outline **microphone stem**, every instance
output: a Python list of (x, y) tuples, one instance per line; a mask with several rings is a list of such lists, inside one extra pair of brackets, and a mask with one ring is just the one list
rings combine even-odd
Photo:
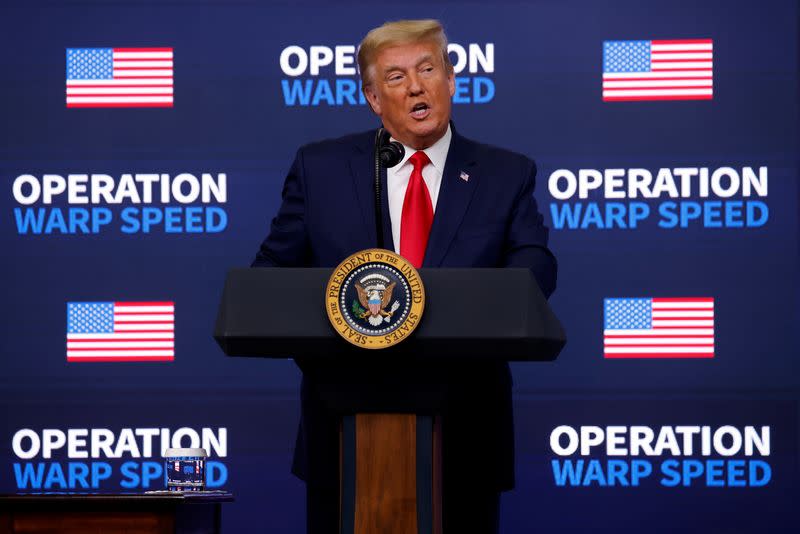
[(377, 248), (384, 248), (383, 221), (381, 194), (381, 176), (380, 151), (384, 128), (379, 128), (376, 134), (374, 149), (374, 193), (375, 197), (374, 201), (377, 244)]

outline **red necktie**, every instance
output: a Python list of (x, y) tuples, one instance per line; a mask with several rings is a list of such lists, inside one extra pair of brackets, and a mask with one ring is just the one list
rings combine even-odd
[(420, 268), (422, 265), (434, 214), (430, 195), (422, 175), (422, 170), (430, 161), (427, 155), (422, 151), (417, 151), (410, 158), (413, 168), (404, 198), (401, 221), (400, 242), (400, 254), (404, 257), (416, 268)]

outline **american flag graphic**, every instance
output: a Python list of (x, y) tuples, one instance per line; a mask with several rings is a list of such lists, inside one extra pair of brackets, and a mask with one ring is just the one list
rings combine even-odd
[(174, 302), (68, 302), (67, 307), (67, 361), (174, 361)]
[(606, 298), (604, 302), (604, 358), (714, 358), (714, 298)]
[(603, 46), (603, 101), (674, 100), (705, 100), (713, 98), (713, 43), (711, 39), (688, 40), (620, 41), (604, 41)]
[(173, 48), (68, 48), (66, 54), (67, 67), (66, 92), (66, 107), (173, 107)]

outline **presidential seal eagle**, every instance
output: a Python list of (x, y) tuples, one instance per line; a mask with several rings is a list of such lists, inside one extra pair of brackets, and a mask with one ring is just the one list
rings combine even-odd
[(359, 319), (366, 319), (372, 326), (377, 326), (384, 322), (388, 322), (393, 314), (399, 307), (399, 302), (395, 301), (389, 311), (384, 310), (389, 306), (396, 283), (392, 282), (387, 285), (380, 283), (364, 286), (360, 283), (356, 282), (354, 285), (358, 294), (358, 299), (365, 311), (357, 315)]

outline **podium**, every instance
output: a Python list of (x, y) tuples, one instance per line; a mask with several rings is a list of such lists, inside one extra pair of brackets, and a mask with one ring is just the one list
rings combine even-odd
[(52, 493), (9, 494), (0, 495), (0, 534), (25, 533), (29, 534), (38, 533), (85, 534), (89, 533), (160, 534), (218, 534), (221, 530), (221, 504), (234, 501), (233, 494), (225, 492), (168, 492), (101, 494), (96, 493)]
[[(555, 359), (566, 342), (564, 330), (549, 307), (529, 269), (420, 269), (427, 299), (422, 320), (413, 335), (394, 346), (380, 350), (363, 350), (343, 340), (329, 323), (324, 306), (325, 289), (331, 269), (261, 268), (232, 270), (227, 277), (213, 336), (228, 356), (293, 358), (304, 372), (331, 376), (321, 394), (334, 412), (341, 416), (339, 461), (340, 527), (341, 534), (394, 533), (441, 534), (442, 502), (442, 427), (439, 419), (444, 393), (442, 384), (436, 382), (437, 369), (465, 362), (549, 361)], [(390, 367), (401, 379), (375, 385), (369, 377)]]

